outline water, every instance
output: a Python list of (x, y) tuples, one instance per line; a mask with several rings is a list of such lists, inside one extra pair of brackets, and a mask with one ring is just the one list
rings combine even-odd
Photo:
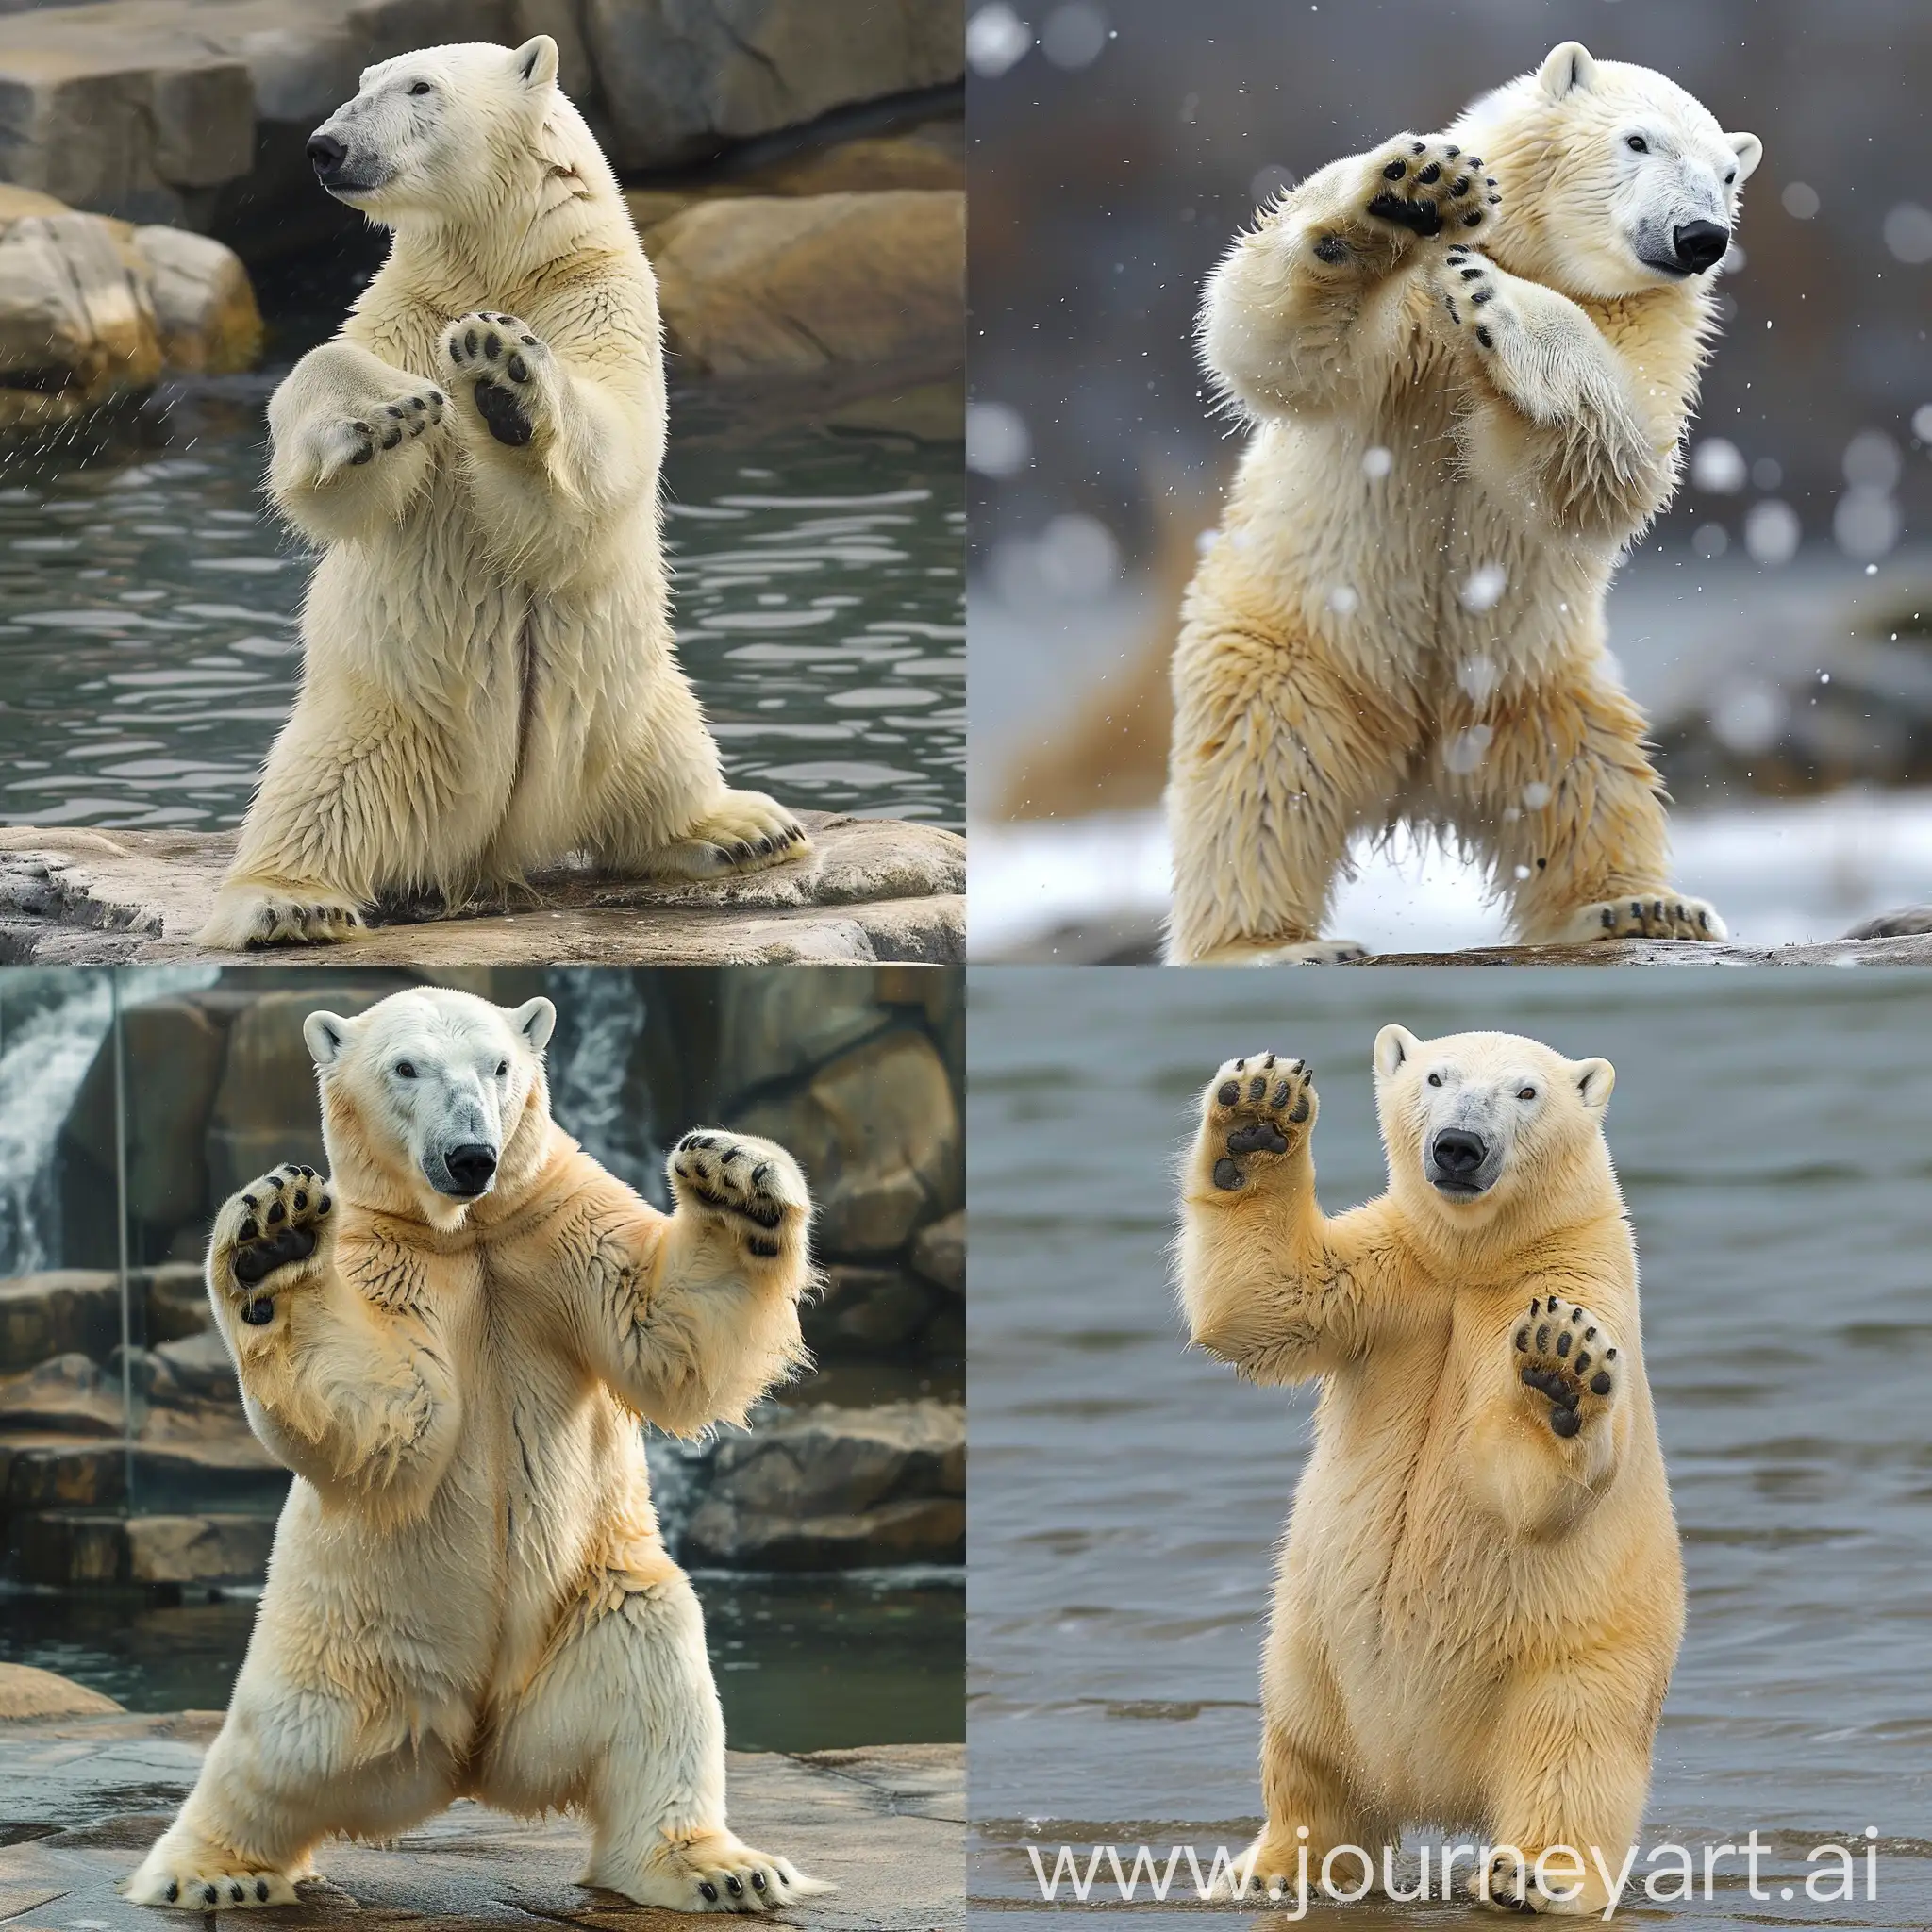
[[(711, 1573), (696, 1579), (732, 1748), (791, 1752), (889, 1743), (958, 1741), (963, 1735), (963, 1593), (954, 1581), (891, 1572), (842, 1576), (750, 1577)], [(141, 1711), (225, 1708), (254, 1620), (255, 1603), (244, 1596), (224, 1594), (209, 1601), (164, 1603), (115, 1593), (0, 1593), (0, 1660), (57, 1671)]]
[[(1257, 1664), (1274, 1547), (1303, 1457), (1312, 1395), (1250, 1388), (1183, 1344), (1164, 1275), (1174, 1158), (1199, 1087), (1223, 1058), (1273, 1045), (1311, 1058), (1324, 1099), (1315, 1152), (1330, 1212), (1381, 1189), (1368, 1062), (1374, 1029), (1393, 1018), (1424, 1035), (1482, 1025), (1522, 1032), (1618, 1065), (1609, 1142), (1633, 1211), (1644, 1275), (1647, 1355), (1685, 1546), (1690, 1598), (1689, 1631), (1658, 1740), (1645, 1844), (1735, 1842), (1755, 1824), (1790, 1874), (1810, 1847), (1874, 1826), (1883, 1835), (1876, 1905), (1753, 1904), (1734, 1883), (1693, 1915), (1792, 1924), (1932, 1924), (1932, 1720), (1924, 1688), (1932, 1655), (1924, 1559), (1932, 1536), (1932, 1455), (1922, 1420), (1932, 1354), (1932, 985), (1924, 974), (1815, 972), (1698, 975), (1433, 970), (1282, 975), (980, 970), (971, 979), (972, 1455), (969, 1704), (975, 1828), (974, 1897), (1027, 1924), (1037, 1894), (1021, 1845), (1106, 1842), (1241, 1846), (1258, 1820)], [(1365, 1905), (1337, 1925), (1441, 1924), (1445, 1910)]]
[[(292, 705), (300, 665), (297, 626), (309, 558), (262, 509), (264, 406), (278, 371), (178, 388), (129, 425), (55, 453), (0, 456), (0, 823), (213, 829), (240, 824), (267, 746)], [(681, 657), (702, 697), (734, 783), (770, 791), (796, 807), (963, 824), (964, 777), (963, 475), (958, 443), (795, 425), (761, 430), (707, 402), (675, 398), (666, 475), (667, 527)]]

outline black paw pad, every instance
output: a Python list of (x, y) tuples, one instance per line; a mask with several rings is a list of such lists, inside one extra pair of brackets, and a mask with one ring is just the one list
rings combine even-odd
[(1238, 1156), (1263, 1151), (1277, 1154), (1286, 1152), (1289, 1144), (1285, 1137), (1274, 1124), (1264, 1121), (1233, 1130), (1226, 1138), (1227, 1154)]
[(1231, 1080), (1222, 1084), (1217, 1092), (1217, 1100), (1223, 1107), (1232, 1107), (1239, 1102), (1241, 1090), (1237, 1082)]
[(1410, 201), (1386, 192), (1375, 196), (1369, 204), (1368, 213), (1407, 228), (1425, 239), (1440, 233), (1442, 224), (1436, 203), (1426, 198)]
[(513, 447), (526, 446), (533, 436), (533, 424), (522, 402), (512, 391), (486, 378), (475, 382), (474, 392), (475, 405), (492, 438), (503, 444)]
[(1244, 1178), (1240, 1168), (1233, 1159), (1224, 1157), (1216, 1160), (1212, 1173), (1212, 1178), (1215, 1186), (1224, 1191), (1236, 1191), (1243, 1185)]

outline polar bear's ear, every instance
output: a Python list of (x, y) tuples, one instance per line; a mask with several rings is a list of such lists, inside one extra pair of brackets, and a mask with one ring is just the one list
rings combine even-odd
[(1554, 48), (1540, 68), (1538, 77), (1544, 92), (1553, 99), (1561, 100), (1574, 91), (1589, 89), (1592, 84), (1595, 73), (1595, 61), (1581, 42), (1566, 42)]
[(303, 1037), (315, 1065), (320, 1069), (332, 1066), (344, 1051), (355, 1034), (355, 1022), (321, 1009), (308, 1016), (303, 1024)]
[(1760, 139), (1750, 133), (1735, 133), (1724, 136), (1739, 162), (1737, 180), (1740, 185), (1755, 172), (1761, 159), (1763, 150)]
[(524, 1037), (533, 1051), (541, 1053), (553, 1033), (557, 1015), (554, 1004), (546, 997), (537, 996), (513, 1010), (509, 1016), (511, 1026)]
[(558, 45), (553, 37), (540, 33), (516, 49), (511, 58), (519, 81), (532, 89), (545, 88), (555, 83), (558, 75), (559, 58)]
[(1417, 1037), (1399, 1024), (1391, 1024), (1383, 1027), (1377, 1034), (1374, 1048), (1374, 1065), (1377, 1074), (1386, 1077), (1393, 1074), (1423, 1043)]
[(1598, 1058), (1572, 1063), (1572, 1072), (1580, 1096), (1587, 1108), (1600, 1113), (1607, 1104), (1614, 1087), (1616, 1078), (1615, 1069), (1608, 1060)]

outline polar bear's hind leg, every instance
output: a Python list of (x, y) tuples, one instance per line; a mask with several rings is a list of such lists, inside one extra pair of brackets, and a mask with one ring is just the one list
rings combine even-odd
[(762, 870), (809, 856), (811, 841), (791, 812), (769, 797), (759, 792), (730, 791), (683, 838), (641, 857), (636, 868), (646, 876), (700, 879)]

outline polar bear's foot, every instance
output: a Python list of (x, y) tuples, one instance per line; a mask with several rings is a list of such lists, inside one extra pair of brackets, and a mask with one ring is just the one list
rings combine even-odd
[(1674, 893), (1637, 895), (1590, 904), (1570, 914), (1559, 929), (1536, 943), (1581, 943), (1606, 940), (1641, 937), (1722, 942), (1728, 939), (1727, 927), (1713, 907), (1703, 900)]
[(260, 1326), (274, 1318), (275, 1277), (283, 1271), (308, 1261), (325, 1241), (334, 1204), (326, 1179), (314, 1169), (299, 1163), (285, 1163), (230, 1196), (218, 1213), (211, 1238), (208, 1267), (211, 1280), (240, 1300), (242, 1320)]
[(1270, 1052), (1225, 1062), (1218, 1071), (1204, 1102), (1204, 1138), (1225, 1150), (1214, 1160), (1211, 1176), (1215, 1188), (1229, 1191), (1241, 1189), (1282, 1158), (1300, 1148), (1312, 1131), (1318, 1108), (1310, 1068), (1301, 1059), (1288, 1059)]
[(1435, 270), (1435, 288), (1452, 323), (1463, 330), (1483, 355), (1497, 353), (1500, 342), (1507, 353), (1511, 334), (1523, 325), (1489, 258), (1478, 250), (1457, 247), (1449, 250)]
[(1245, 966), (1331, 965), (1350, 963), (1370, 957), (1370, 949), (1357, 941), (1335, 939), (1275, 943), (1240, 942), (1215, 948), (1187, 960), (1187, 964), (1202, 966)]
[(1215, 1879), (1209, 1892), (1210, 1902), (1283, 1902), (1296, 1900), (1303, 1887), (1311, 1889), (1328, 1847), (1310, 1839), (1265, 1830), (1258, 1839)]
[(679, 841), (646, 856), (641, 868), (648, 875), (702, 879), (761, 870), (809, 856), (810, 840), (791, 813), (763, 793), (732, 791)]
[(197, 1840), (175, 1842), (176, 1833), (172, 1829), (158, 1842), (126, 1883), (124, 1893), (132, 1903), (200, 1912), (298, 1904), (294, 1881), (309, 1873), (258, 1865), (221, 1847)]
[(774, 1143), (733, 1135), (721, 1129), (698, 1129), (685, 1135), (674, 1149), (669, 1165), (673, 1191), (680, 1204), (713, 1212), (727, 1221), (751, 1254), (769, 1259), (779, 1255), (784, 1233), (800, 1229), (810, 1208), (807, 1184), (791, 1156)]
[(550, 357), (548, 346), (520, 319), (509, 314), (475, 311), (459, 318), (443, 332), (442, 348), (456, 388), (458, 379), (468, 384), (474, 407), (491, 438), (507, 446), (521, 447), (529, 443), (547, 401)]
[(446, 400), (441, 388), (427, 384), (365, 404), (359, 414), (315, 421), (305, 433), (305, 450), (314, 483), (326, 483), (347, 469), (368, 466), (388, 452), (403, 449), (441, 425)]
[[(1597, 1914), (1607, 1901), (1594, 1885), (1576, 1887), (1572, 1879), (1564, 1879), (1560, 1893), (1545, 1888), (1535, 1876), (1538, 1852), (1520, 1853), (1513, 1847), (1503, 1847), (1493, 1852), (1486, 1871), (1472, 1877), (1466, 1887), (1469, 1897), (1500, 1909), (1522, 1913), (1540, 1912), (1560, 1915)], [(1557, 1865), (1558, 1871), (1573, 1871), (1567, 1858)]]
[(1547, 1422), (1553, 1433), (1563, 1439), (1574, 1438), (1611, 1407), (1623, 1371), (1615, 1338), (1583, 1307), (1553, 1295), (1533, 1298), (1527, 1315), (1516, 1325), (1511, 1341), (1512, 1362), (1520, 1381), (1539, 1407), (1547, 1403)]
[(1485, 174), (1482, 158), (1467, 155), (1441, 138), (1404, 137), (1374, 158), (1370, 175), (1365, 213), (1375, 221), (1391, 224), (1426, 239), (1447, 231), (1459, 234), (1474, 231), (1489, 222), (1500, 200), (1493, 178)]
[(363, 927), (361, 913), (352, 902), (323, 890), (246, 883), (225, 886), (218, 894), (210, 916), (197, 936), (197, 943), (209, 949), (237, 951), (289, 943), (330, 943), (344, 940)]
[(745, 1845), (729, 1832), (717, 1832), (664, 1848), (635, 1876), (619, 1876), (592, 1868), (585, 1882), (619, 1890), (639, 1903), (690, 1912), (761, 1913), (779, 1910), (801, 1898), (832, 1890), (834, 1887), (803, 1874), (789, 1861)]

